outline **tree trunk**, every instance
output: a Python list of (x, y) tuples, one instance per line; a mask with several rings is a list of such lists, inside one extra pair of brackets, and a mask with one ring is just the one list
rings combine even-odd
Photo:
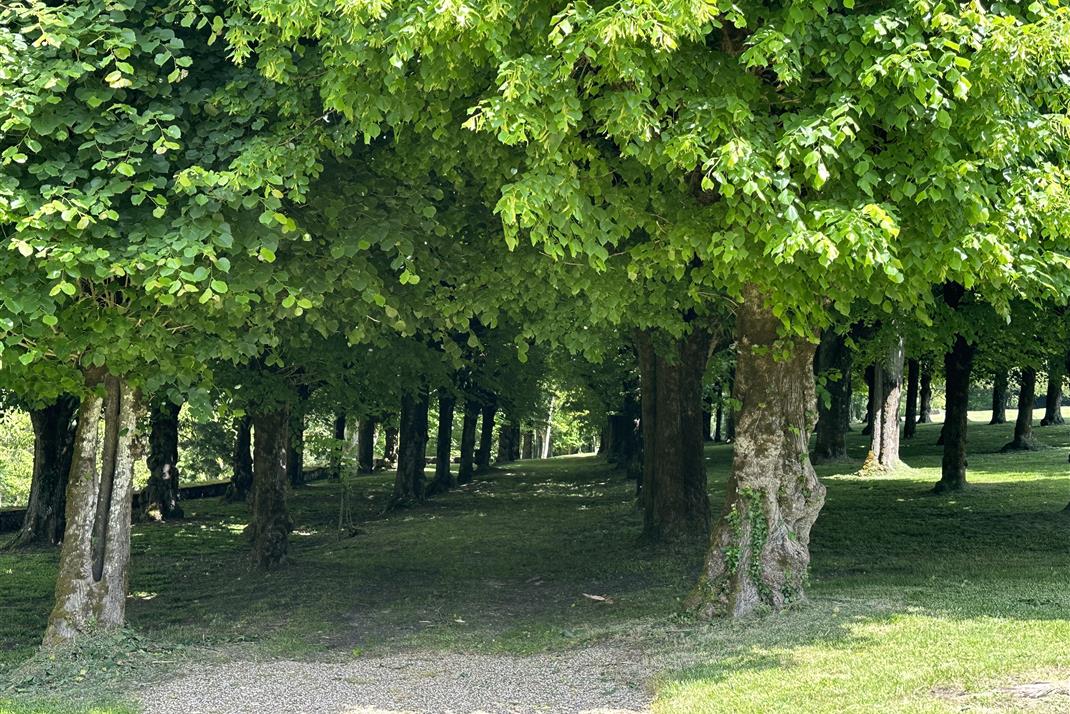
[(252, 442), (252, 423), (249, 415), (236, 420), (236, 431), (235, 444), (232, 462), (232, 477), (224, 498), (227, 502), (244, 501), (249, 499), (253, 483), (253, 461), (251, 452)]
[(534, 446), (535, 440), (535, 435), (533, 431), (528, 430), (523, 433), (523, 441), (521, 459), (533, 459), (535, 452)]
[(331, 478), (339, 481), (342, 475), (344, 455), (347, 448), (346, 435), (346, 429), (347, 415), (343, 412), (339, 412), (335, 414), (333, 425), (333, 436), (334, 442), (332, 450)]
[(555, 410), (555, 403), (556, 395), (551, 395), (546, 425), (540, 449), (540, 458), (545, 459), (549, 458), (552, 454), (552, 422)]
[(1041, 421), (1039, 426), (1059, 425), (1063, 424), (1064, 420), (1061, 413), (1062, 391), (1062, 384), (1064, 376), (1064, 366), (1061, 359), (1057, 360), (1053, 359), (1049, 362), (1045, 407), (1045, 414)]
[(712, 442), (713, 438), (712, 423), (714, 407), (713, 402), (712, 395), (705, 394), (703, 398), (702, 424), (703, 436), (703, 442)]
[(454, 413), (456, 399), (448, 389), (439, 389), (439, 417), (436, 446), (435, 477), (428, 490), (428, 495), (446, 492), (454, 487), (455, 483), (451, 471), (452, 437)]
[(490, 468), (492, 455), (495, 420), (497, 409), (496, 404), (492, 402), (483, 406), (482, 410), (479, 443), (475, 453), (475, 467), (477, 473), (487, 472)]
[(899, 412), (904, 359), (903, 341), (901, 337), (890, 350), (884, 361), (875, 365), (871, 392), (873, 403), (870, 449), (862, 471), (875, 469), (882, 470), (891, 470), (899, 465)]
[[(66, 501), (66, 527), (61, 551), (54, 608), (50, 616), (44, 639), (46, 645), (64, 643), (94, 628), (114, 629), (124, 625), (128, 576), (133, 468), (136, 457), (135, 438), (139, 405), (137, 395), (127, 383), (109, 374), (93, 371), (86, 378), (88, 387), (103, 386), (104, 396), (94, 393), (86, 397), (79, 408), (78, 422)], [(104, 412), (103, 429), (101, 433), (101, 408)]]
[(641, 332), (638, 337), (643, 428), (643, 475), (640, 494), (644, 512), (644, 538), (654, 541), (668, 541), (684, 536), (704, 535), (708, 532), (710, 516), (703, 448), (702, 417), (702, 379), (708, 359), (711, 337), (707, 331), (695, 327), (689, 335), (661, 354), (655, 349), (655, 336), (649, 332)]
[(863, 428), (861, 434), (867, 436), (871, 435), (874, 427), (875, 399), (875, 379), (876, 377), (874, 365), (868, 365), (864, 371), (864, 380), (867, 386), (867, 399), (866, 414)]
[[(728, 405), (725, 411), (725, 421), (724, 440), (731, 443), (735, 440), (736, 422), (735, 404), (733, 399)], [(727, 388), (727, 393), (731, 399), (734, 393), (735, 377), (735, 366), (732, 366), (729, 373)]]
[(942, 430), (943, 446), (942, 470), (941, 479), (933, 489), (937, 493), (959, 490), (966, 486), (966, 459), (969, 389), (972, 368), (976, 347), (968, 342), (962, 335), (957, 335), (952, 350), (945, 355), (946, 402), (944, 426)]
[(428, 422), (429, 398), (426, 389), (421, 389), (418, 394), (403, 394), (401, 401), (400, 424), (400, 443), (399, 454), (391, 506), (409, 505), (421, 501), (424, 496), (424, 484), (426, 460), (426, 447), (428, 439)]
[(919, 407), (917, 423), (922, 424), (927, 424), (932, 423), (931, 412), (932, 390), (931, 384), (932, 376), (931, 367), (927, 364), (922, 366), (919, 388)]
[(723, 442), (722, 429), (724, 414), (724, 407), (723, 386), (719, 382), (717, 385), (717, 395), (714, 418), (714, 429), (713, 440), (718, 443)]
[(1008, 390), (1008, 374), (1007, 370), (1000, 370), (994, 373), (992, 399), (992, 416), (989, 424), (993, 425), (1006, 423), (1006, 409)]
[(817, 403), (818, 422), (815, 429), (816, 435), (813, 459), (816, 464), (847, 459), (846, 427), (849, 422), (850, 398), (850, 378), (853, 356), (847, 344), (846, 336), (830, 329), (825, 331), (815, 353), (814, 369), (816, 374), (823, 379), (827, 397), (819, 396)]
[(515, 452), (517, 451), (519, 438), (519, 424), (511, 420), (499, 427), (499, 435), (498, 450), (496, 459), (496, 463), (508, 463), (517, 460), (518, 456)]
[(390, 425), (385, 428), (384, 445), (384, 463), (387, 469), (396, 467), (398, 456), (399, 431), (397, 426)]
[(374, 449), (375, 445), (377, 421), (371, 417), (366, 417), (359, 420), (358, 425), (358, 473), (369, 474), (374, 471)]
[(260, 568), (271, 569), (280, 565), (285, 561), (288, 547), (288, 536), (294, 527), (287, 509), (287, 491), (289, 483), (286, 460), (290, 442), (288, 433), (290, 421), (289, 409), (284, 406), (253, 413), (253, 426), (255, 431), (254, 450), (254, 475), (252, 501), (252, 520), (247, 531), (253, 541), (253, 560)]
[(79, 404), (75, 397), (65, 395), (49, 406), (29, 411), (34, 434), (34, 452), (31, 488), (23, 523), (10, 546), (15, 547), (46, 543), (56, 545), (62, 542), (65, 524), (66, 493), (75, 443), (76, 419)]
[(311, 391), (306, 385), (300, 385), (297, 389), (298, 398), (295, 407), (291, 409), (290, 414), (288, 452), (286, 460), (287, 476), (292, 487), (297, 488), (305, 484), (304, 469), (304, 438), (306, 423), (306, 411)]
[(1035, 450), (1036, 446), (1032, 437), (1032, 424), (1035, 401), (1035, 392), (1037, 373), (1034, 367), (1025, 367), (1021, 369), (1018, 405), (1018, 412), (1012, 441), (1002, 447), (1001, 452), (1017, 450)]
[(163, 521), (183, 518), (183, 512), (179, 502), (179, 472), (178, 465), (180, 404), (175, 404), (167, 396), (160, 396), (153, 400), (150, 411), (149, 451), (147, 461), (149, 479), (142, 497), (141, 506), (146, 518), (156, 521)]
[(903, 435), (903, 439), (912, 439), (916, 432), (920, 370), (920, 362), (916, 359), (909, 359), (908, 364), (907, 391)]
[[(779, 320), (764, 306), (762, 295), (749, 286), (737, 313), (737, 363), (735, 398), (740, 405), (732, 471), (727, 487), (725, 506), (711, 540), (711, 545), (700, 581), (687, 603), (702, 616), (745, 616), (763, 606), (778, 610), (804, 597), (803, 590), (810, 558), (808, 547), (810, 531), (825, 500), (825, 491), (807, 457), (808, 436), (816, 415), (813, 363), (814, 346), (805, 340), (778, 340)], [(786, 360), (775, 357), (788, 348)]]
[(472, 481), (474, 469), (474, 454), (477, 424), (480, 413), (480, 407), (478, 402), (471, 398), (467, 398), (465, 404), (465, 409), (462, 422), (462, 431), (460, 445), (460, 458), (457, 481), (458, 484), (466, 484)]

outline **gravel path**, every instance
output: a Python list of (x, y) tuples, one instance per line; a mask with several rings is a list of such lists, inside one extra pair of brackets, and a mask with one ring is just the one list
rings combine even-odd
[(596, 647), (578, 651), (522, 657), (502, 655), (467, 655), (451, 653), (411, 653), (361, 658), (345, 663), (282, 661), (259, 662), (235, 661), (219, 666), (189, 668), (178, 676), (137, 694), (146, 711), (155, 714), (236, 714), (268, 712), (275, 714), (390, 714), (411, 713), (460, 714), (518, 714), (537, 713), (635, 714), (649, 711), (650, 697), (645, 686), (647, 669), (636, 651), (604, 647)]

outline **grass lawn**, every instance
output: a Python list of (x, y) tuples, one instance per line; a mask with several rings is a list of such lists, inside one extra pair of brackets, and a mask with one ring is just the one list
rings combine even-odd
[[(391, 482), (388, 475), (355, 478), (349, 490), (350, 514), (360, 533), (338, 537), (340, 485), (316, 482), (293, 497), (292, 564), (266, 576), (250, 569), (243, 536), (247, 509), (213, 500), (188, 501), (184, 523), (135, 527), (128, 613), (132, 631), (54, 659), (34, 654), (50, 609), (56, 552), (0, 553), (0, 711), (126, 711), (123, 692), (139, 683), (162, 677), (192, 658), (263, 657), (338, 659), (408, 648), (520, 653), (569, 648), (611, 638), (652, 654), (656, 712), (1070, 712), (1070, 696), (1025, 697), (1017, 685), (1070, 679), (1070, 513), (1061, 512), (1070, 500), (1070, 427), (1036, 428), (1041, 451), (997, 454), (1013, 427), (973, 424), (971, 428), (970, 489), (946, 498), (928, 494), (939, 470), (938, 425), (924, 425), (902, 451), (908, 468), (878, 479), (852, 476), (864, 457), (864, 437), (851, 434), (853, 463), (818, 468), (828, 488), (827, 504), (813, 532), (810, 601), (789, 612), (733, 622), (697, 623), (679, 611), (703, 557), (704, 542), (654, 548), (637, 544), (640, 516), (633, 507), (633, 485), (592, 457), (518, 463), (416, 509), (382, 515)], [(731, 457), (730, 446), (713, 445), (707, 451), (713, 504), (719, 504)]]

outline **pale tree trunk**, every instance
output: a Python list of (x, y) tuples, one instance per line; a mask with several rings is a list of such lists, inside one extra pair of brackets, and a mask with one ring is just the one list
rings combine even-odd
[(456, 398), (449, 389), (443, 388), (439, 390), (439, 419), (436, 445), (435, 476), (428, 490), (428, 495), (446, 492), (455, 486), (451, 468), (453, 423)]
[(552, 453), (552, 421), (555, 411), (555, 405), (556, 395), (552, 394), (550, 400), (547, 420), (544, 435), (541, 444), (540, 458), (545, 459), (549, 458)]
[(465, 407), (462, 424), (462, 431), (460, 443), (460, 457), (457, 480), (457, 484), (466, 484), (472, 481), (474, 470), (474, 455), (477, 425), (480, 413), (479, 402), (472, 398), (468, 398), (465, 403)]
[(62, 541), (65, 525), (66, 492), (74, 449), (78, 400), (72, 396), (63, 396), (45, 408), (30, 410), (30, 417), (34, 433), (34, 451), (31, 490), (22, 526), (10, 545), (14, 547), (43, 543), (55, 545)]
[(149, 471), (149, 479), (144, 492), (141, 505), (144, 516), (151, 520), (162, 521), (183, 518), (183, 512), (179, 502), (179, 475), (178, 462), (180, 405), (173, 403), (167, 396), (160, 396), (153, 400), (150, 409), (150, 428), (147, 464)]
[(765, 307), (761, 293), (748, 286), (737, 314), (737, 361), (735, 397), (740, 405), (732, 471), (727, 488), (725, 508), (711, 538), (711, 545), (700, 581), (687, 603), (702, 616), (744, 616), (766, 606), (777, 611), (804, 597), (804, 585), (810, 558), (808, 547), (811, 528), (824, 504), (825, 491), (807, 457), (808, 437), (816, 416), (813, 362), (814, 346), (805, 340), (778, 340), (779, 320)]
[(289, 408), (283, 406), (253, 413), (253, 427), (255, 431), (254, 450), (254, 473), (252, 503), (252, 520), (247, 531), (253, 541), (253, 560), (261, 569), (270, 569), (279, 566), (285, 561), (288, 548), (288, 537), (293, 528), (287, 506), (288, 477), (286, 463), (289, 446)]
[(1012, 441), (1002, 447), (1001, 452), (1017, 450), (1036, 450), (1036, 445), (1032, 437), (1032, 426), (1037, 374), (1036, 369), (1032, 367), (1023, 367), (1020, 374), (1020, 385), (1017, 417)]
[(403, 394), (401, 402), (399, 455), (391, 507), (415, 504), (423, 499), (426, 458), (426, 446), (428, 439), (428, 422), (429, 400), (427, 390), (421, 389), (418, 394)]
[(710, 519), (702, 426), (702, 381), (712, 340), (708, 331), (695, 327), (688, 336), (667, 347), (658, 342), (664, 353), (659, 355), (653, 333), (640, 332), (637, 341), (640, 366), (643, 454), (642, 480), (640, 486), (640, 499), (644, 512), (644, 538), (653, 541), (667, 541), (686, 536), (703, 536), (708, 533)]
[(252, 424), (250, 416), (243, 416), (235, 421), (235, 445), (232, 460), (232, 477), (224, 497), (225, 500), (231, 502), (248, 500), (250, 495), (253, 483), (252, 434)]
[(899, 413), (904, 360), (903, 340), (900, 338), (891, 348), (883, 361), (875, 365), (872, 386), (873, 404), (870, 450), (862, 471), (877, 469), (882, 470), (891, 470), (899, 465)]
[[(65, 535), (61, 551), (55, 601), (44, 638), (46, 646), (69, 641), (93, 628), (114, 629), (124, 625), (129, 561), (133, 467), (137, 457), (136, 434), (139, 405), (137, 394), (127, 383), (111, 375), (97, 372), (87, 375), (87, 386), (103, 386), (104, 397), (97, 393), (87, 396), (81, 403), (67, 494)], [(101, 433), (101, 408), (104, 412), (103, 429)]]
[(358, 453), (358, 473), (369, 474), (374, 471), (374, 454), (377, 426), (377, 420), (371, 417), (364, 417), (358, 421), (358, 439), (357, 443)]
[(815, 447), (813, 457), (815, 463), (835, 462), (847, 459), (846, 435), (849, 422), (850, 398), (850, 380), (853, 358), (845, 335), (830, 329), (823, 334), (815, 355), (815, 373), (824, 380), (824, 388), (828, 395), (820, 395), (817, 402), (818, 420), (815, 429)]

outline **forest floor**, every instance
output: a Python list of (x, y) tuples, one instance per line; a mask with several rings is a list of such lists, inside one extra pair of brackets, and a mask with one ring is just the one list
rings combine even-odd
[[(829, 498), (813, 533), (810, 600), (786, 613), (710, 623), (696, 622), (680, 610), (706, 550), (702, 541), (659, 548), (640, 544), (632, 484), (594, 457), (516, 463), (418, 507), (383, 515), (391, 476), (354, 477), (346, 484), (314, 483), (294, 493), (292, 561), (278, 573), (260, 574), (250, 567), (243, 537), (247, 508), (210, 499), (187, 502), (184, 522), (135, 527), (127, 632), (84, 640), (74, 651), (35, 652), (49, 613), (57, 555), (53, 550), (0, 554), (0, 713), (47, 712), (520, 712), (620, 711), (689, 712), (1070, 712), (1070, 513), (1061, 512), (1070, 500), (1070, 426), (1035, 428), (1040, 451), (999, 454), (1013, 427), (972, 424), (968, 491), (950, 496), (929, 495), (939, 469), (938, 425), (924, 425), (903, 448), (904, 468), (879, 478), (854, 475), (865, 453), (864, 438), (851, 433), (851, 462), (819, 467)], [(720, 504), (732, 447), (712, 444), (707, 450), (713, 506)], [(346, 492), (345, 535), (338, 528), (342, 491)]]

